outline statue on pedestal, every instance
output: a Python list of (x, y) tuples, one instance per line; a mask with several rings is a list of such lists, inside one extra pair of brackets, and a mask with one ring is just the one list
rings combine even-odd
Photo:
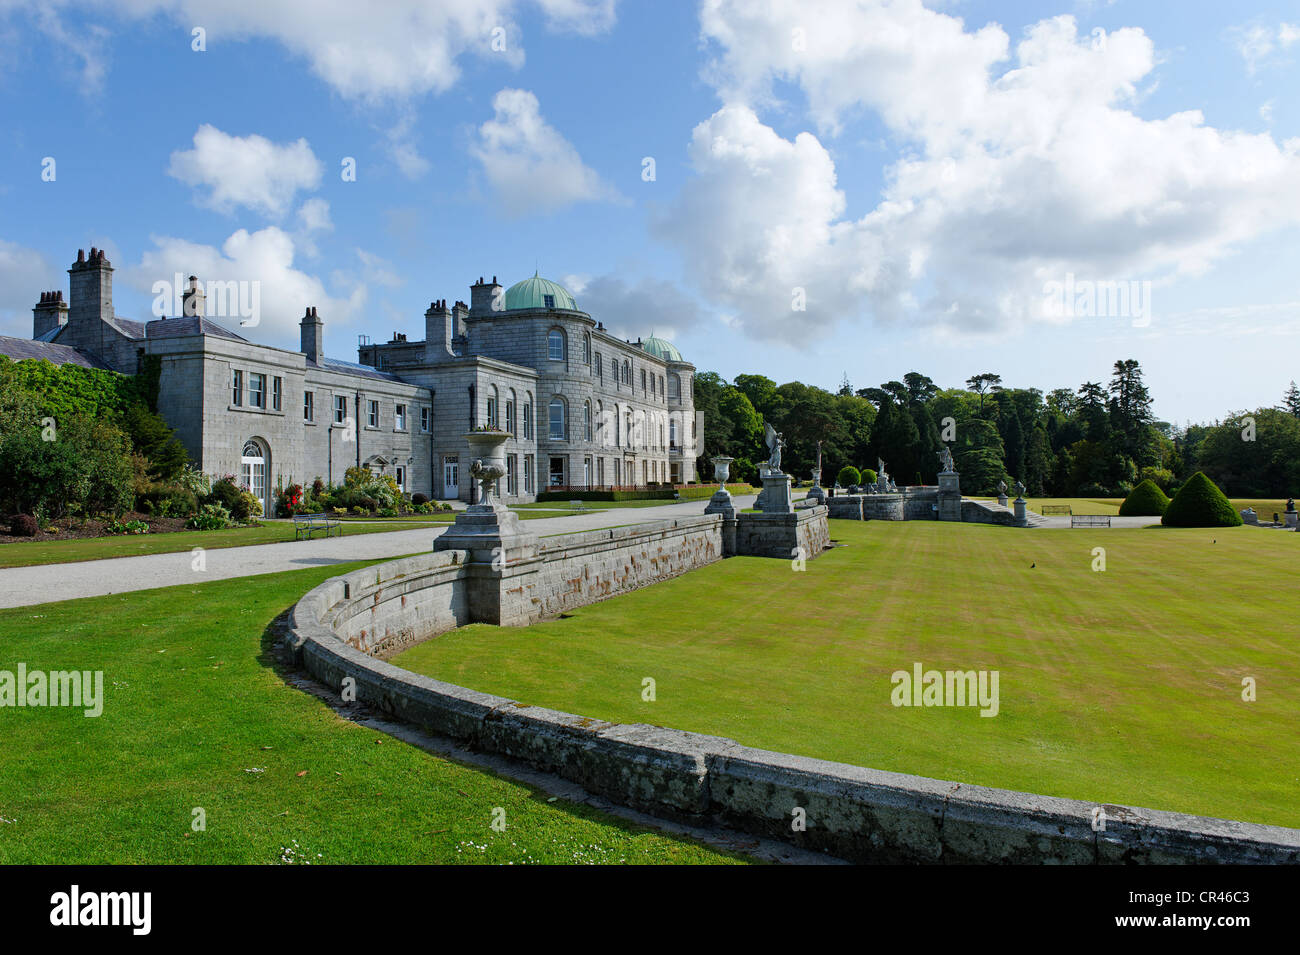
[(953, 458), (950, 449), (945, 446), (941, 451), (937, 453), (941, 464), (942, 473), (948, 474), (955, 473), (955, 467)]
[(764, 423), (766, 444), (770, 453), (768, 464), (770, 471), (781, 474), (781, 453), (785, 443), (781, 434), (774, 429), (766, 420)]

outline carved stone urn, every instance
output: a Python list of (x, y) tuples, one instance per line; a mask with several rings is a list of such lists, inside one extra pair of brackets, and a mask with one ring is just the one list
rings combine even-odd
[(479, 482), (480, 494), (478, 503), (471, 506), (493, 510), (503, 506), (496, 497), (493, 490), (495, 485), (507, 472), (503, 445), (511, 436), (507, 431), (468, 431), (464, 436), (469, 445), (471, 459), (470, 476)]
[(716, 456), (710, 459), (714, 466), (714, 477), (719, 483), (720, 488), (724, 489), (729, 477), (729, 471), (730, 465), (734, 462), (734, 458), (726, 456)]

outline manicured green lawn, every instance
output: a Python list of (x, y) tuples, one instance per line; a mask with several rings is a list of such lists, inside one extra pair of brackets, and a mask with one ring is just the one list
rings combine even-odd
[[(794, 572), (789, 561), (738, 557), (529, 628), (468, 627), (423, 643), (396, 658), (399, 665), (478, 689), (578, 714), (624, 722), (638, 721), (727, 736), (751, 745), (932, 777), (1057, 795), (1300, 827), (1300, 641), (1295, 620), (1295, 572), (1300, 563), (1300, 537), (1254, 529), (1023, 530), (976, 525), (832, 521), (832, 535), (844, 544)], [(890, 675), (916, 663), (939, 670), (998, 670), (1001, 712), (988, 719), (973, 708), (894, 707)], [(1257, 702), (1242, 701), (1242, 677), (1257, 681)], [(641, 701), (644, 677), (656, 680), (656, 702)], [(1106, 571), (1093, 571), (1095, 547), (1105, 547)]]
[[(383, 734), (345, 721), (314, 697), (285, 683), (273, 666), (264, 632), (274, 617), (319, 581), (362, 565), (353, 564), (0, 611), (0, 670), (103, 669), (105, 698), (102, 716), (87, 719), (80, 709), (0, 707), (0, 863), (277, 863), (283, 860), (318, 863), (471, 863), (582, 862), (691, 863), (743, 861), (561, 800), (553, 802), (530, 788), (433, 756)], [(191, 831), (194, 808), (206, 811), (206, 832)], [(505, 809), (505, 832), (490, 827), (496, 807)]]
[[(258, 526), (234, 528), (216, 531), (183, 531), (167, 533), (46, 541), (34, 540), (0, 544), (0, 568), (188, 551), (196, 547), (215, 549), (296, 540), (293, 523), (286, 521), (271, 521)], [(454, 515), (445, 515), (445, 519), (434, 518), (402, 521), (392, 520), (367, 524), (348, 522), (343, 530), (345, 536), (444, 526), (452, 521)]]

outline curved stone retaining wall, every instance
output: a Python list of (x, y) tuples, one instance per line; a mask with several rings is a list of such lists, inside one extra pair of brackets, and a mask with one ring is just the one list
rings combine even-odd
[[(1085, 802), (961, 784), (754, 749), (728, 739), (638, 724), (615, 724), (524, 704), (417, 675), (376, 658), (373, 653), (408, 644), (466, 621), (466, 583), (475, 565), (465, 563), (463, 551), (444, 551), (382, 564), (326, 581), (305, 595), (292, 610), (287, 646), (315, 678), (337, 690), (347, 677), (355, 680), (356, 698), (405, 721), (573, 781), (620, 804), (695, 823), (716, 821), (860, 862), (1276, 863), (1300, 861), (1300, 830), (1266, 826), (1113, 805), (1099, 807)], [(565, 581), (565, 564), (602, 541), (592, 535), (578, 535), (547, 547)], [(703, 550), (694, 558), (670, 559), (659, 568), (666, 574), (703, 559)], [(796, 807), (806, 812), (806, 831), (791, 830)], [(646, 546), (633, 532), (620, 538), (635, 547)], [(593, 593), (576, 582), (571, 594)]]

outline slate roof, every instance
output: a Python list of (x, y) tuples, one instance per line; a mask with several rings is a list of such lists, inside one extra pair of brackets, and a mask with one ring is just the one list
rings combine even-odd
[(328, 371), (337, 371), (372, 379), (399, 382), (403, 382), (399, 377), (391, 373), (379, 370), (371, 366), (325, 357), (322, 362), (313, 362), (309, 359), (305, 362), (308, 368), (317, 368)]
[(200, 334), (214, 336), (236, 341), (248, 341), (239, 335), (208, 319), (194, 316), (153, 320), (149, 322), (138, 337), (159, 338), (177, 337)]
[(15, 361), (27, 359), (45, 359), (57, 365), (70, 364), (105, 370), (112, 370), (108, 365), (87, 354), (69, 346), (35, 340), (0, 336), (0, 354), (6, 355)]

